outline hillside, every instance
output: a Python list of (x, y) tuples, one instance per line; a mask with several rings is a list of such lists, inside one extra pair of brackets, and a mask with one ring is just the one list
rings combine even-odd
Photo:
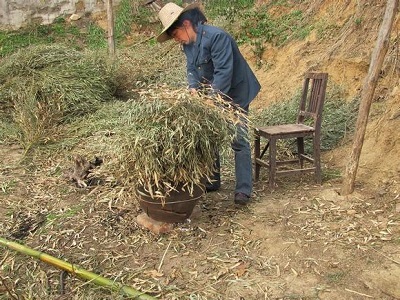
[[(363, 82), (367, 74), (372, 50), (375, 45), (381, 21), (384, 13), (386, 1), (306, 1), (304, 4), (310, 17), (318, 27), (303, 41), (292, 42), (279, 49), (268, 44), (262, 59), (269, 66), (256, 71), (263, 87), (262, 93), (254, 103), (253, 109), (262, 108), (270, 102), (275, 101), (285, 97), (301, 86), (302, 76), (304, 72), (317, 70), (329, 73), (329, 86), (337, 86), (344, 90), (348, 99), (359, 97)], [(390, 47), (386, 57), (383, 70), (376, 89), (363, 149), (357, 179), (379, 189), (387, 185), (393, 185), (393, 189), (398, 191), (400, 182), (400, 135), (397, 130), (400, 123), (400, 97), (399, 86), (400, 68), (399, 55), (400, 39), (399, 35), (400, 21), (398, 14), (393, 28)], [(341, 148), (325, 154), (324, 162), (329, 166), (343, 169), (351, 147), (351, 135)], [(244, 52), (251, 57), (251, 51), (245, 47)], [(269, 1), (258, 1), (262, 4)], [(281, 10), (274, 13), (282, 13)]]

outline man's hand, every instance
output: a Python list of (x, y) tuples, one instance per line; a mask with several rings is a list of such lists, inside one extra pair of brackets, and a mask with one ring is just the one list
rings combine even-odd
[(198, 93), (198, 91), (194, 88), (189, 88), (189, 93), (193, 96), (197, 95)]

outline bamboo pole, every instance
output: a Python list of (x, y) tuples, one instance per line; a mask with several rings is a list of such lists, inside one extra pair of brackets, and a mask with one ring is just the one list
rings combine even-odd
[(0, 237), (0, 245), (1, 245), (18, 252), (38, 259), (46, 263), (56, 267), (65, 271), (82, 279), (87, 280), (95, 284), (103, 287), (110, 288), (111, 290), (119, 292), (127, 296), (133, 297), (134, 299), (145, 300), (155, 300), (156, 298), (143, 293), (130, 287), (121, 284), (91, 272), (47, 254), (33, 249), (20, 244), (15, 242), (9, 241), (5, 239)]
[(107, 0), (107, 10), (108, 34), (108, 39), (109, 53), (111, 57), (114, 57), (115, 55), (115, 47), (114, 28), (114, 20), (113, 5), (113, 1), (111, 0)]
[(388, 0), (387, 3), (385, 12), (374, 51), (373, 51), (370, 65), (367, 77), (365, 79), (361, 94), (361, 99), (356, 126), (356, 130), (352, 148), (344, 176), (342, 191), (342, 195), (346, 195), (351, 194), (354, 190), (354, 186), (361, 152), (364, 140), (367, 124), (369, 112), (373, 98), (373, 97), (383, 62), (389, 47), (389, 40), (394, 20), (398, 7), (399, 0)]

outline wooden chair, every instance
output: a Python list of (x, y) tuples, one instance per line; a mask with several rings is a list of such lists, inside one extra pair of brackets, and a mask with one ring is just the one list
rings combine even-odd
[[(255, 155), (255, 181), (258, 181), (260, 176), (260, 169), (262, 166), (267, 167), (269, 174), (269, 187), (274, 190), (276, 176), (282, 174), (293, 175), (314, 170), (317, 183), (321, 183), (320, 142), (320, 135), (323, 105), (324, 104), (328, 75), (327, 73), (308, 73), (305, 76), (298, 114), (296, 123), (255, 128), (255, 145), (254, 149)], [(297, 158), (289, 160), (277, 161), (276, 157), (277, 151), (277, 140), (282, 139), (289, 139), (292, 138), (297, 138)], [(312, 137), (313, 146), (313, 150), (311, 154), (306, 154), (304, 148), (304, 137)], [(298, 163), (298, 167), (287, 169), (278, 168), (282, 165)], [(261, 138), (265, 138), (268, 142), (261, 153)], [(263, 156), (269, 147), (268, 160), (263, 160)], [(305, 167), (304, 161), (310, 162), (312, 167)]]

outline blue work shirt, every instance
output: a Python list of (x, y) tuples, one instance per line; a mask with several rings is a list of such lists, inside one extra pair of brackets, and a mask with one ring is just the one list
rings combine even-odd
[(215, 26), (199, 24), (197, 27), (197, 37), (195, 42), (191, 44), (182, 46), (184, 50), (187, 60), (187, 75), (189, 88), (199, 89), (203, 83), (211, 86), (213, 90), (221, 93), (231, 98), (234, 103), (247, 110), (250, 103), (256, 96), (260, 89), (260, 84), (246, 61), (240, 52), (236, 43), (232, 37), (225, 31)]

